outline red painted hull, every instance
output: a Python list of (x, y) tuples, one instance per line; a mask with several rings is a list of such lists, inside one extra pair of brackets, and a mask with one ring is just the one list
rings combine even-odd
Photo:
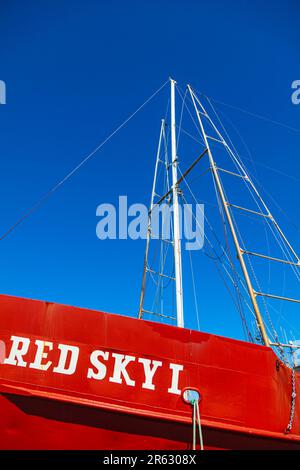
[[(272, 350), (265, 347), (202, 333), (100, 312), (5, 296), (0, 296), (0, 334), (2, 359), (0, 366), (0, 449), (190, 449), (192, 440), (192, 415), (190, 406), (183, 401), (181, 391), (187, 387), (198, 389), (202, 397), (200, 407), (205, 449), (300, 449), (299, 414), (297, 398), (292, 430), (289, 434), (285, 434), (290, 415), (292, 386), (290, 370), (276, 358)], [(62, 352), (66, 346), (78, 354), (72, 368), (72, 353), (63, 361)], [(146, 374), (146, 364), (158, 367), (151, 377)], [(121, 374), (116, 362), (121, 359), (128, 362)], [(91, 358), (100, 351), (101, 362), (96, 364)], [(299, 377), (296, 375), (296, 390), (299, 397)], [(44, 355), (39, 357), (38, 351), (42, 346)], [(64, 361), (64, 372), (59, 369)]]

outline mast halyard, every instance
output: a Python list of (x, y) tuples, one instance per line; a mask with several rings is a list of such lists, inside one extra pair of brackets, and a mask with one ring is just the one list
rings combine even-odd
[(179, 206), (178, 201), (177, 167), (178, 163), (177, 155), (176, 136), (176, 121), (175, 98), (175, 86), (176, 82), (172, 79), (170, 79), (171, 89), (171, 144), (172, 166), (172, 184), (173, 208), (174, 240), (173, 238), (174, 248), (175, 276), (177, 324), (178, 327), (184, 327), (183, 300), (182, 277), (181, 243), (180, 234)]

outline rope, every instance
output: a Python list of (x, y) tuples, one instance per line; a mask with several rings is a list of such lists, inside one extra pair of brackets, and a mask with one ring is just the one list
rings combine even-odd
[(196, 437), (197, 423), (198, 425), (198, 429), (200, 446), (200, 450), (204, 450), (203, 439), (202, 428), (200, 415), (199, 404), (199, 400), (194, 400), (192, 404), (193, 408), (193, 450), (196, 450), (197, 444), (197, 435)]
[(197, 422), (196, 413), (196, 400), (193, 404), (193, 450), (196, 450), (196, 426)]
[(113, 131), (97, 146), (85, 157), (73, 168), (57, 183), (45, 194), (32, 206), (12, 225), (0, 236), (0, 242), (4, 239), (26, 219), (33, 213), (57, 190), (66, 182), (88, 161), (116, 134), (143, 108), (162, 90), (169, 81), (168, 80), (162, 85), (153, 93), (131, 114)]

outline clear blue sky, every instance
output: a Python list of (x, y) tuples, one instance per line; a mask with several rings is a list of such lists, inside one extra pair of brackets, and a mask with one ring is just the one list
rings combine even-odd
[[(30, 206), (103, 139), (171, 75), (183, 86), (188, 82), (215, 99), (279, 121), (300, 130), (300, 107), (291, 104), (291, 82), (299, 78), (300, 6), (296, 0), (246, 1), (123, 1), (11, 0), (0, 4), (0, 79), (7, 83), (7, 104), (0, 107), (0, 231), (4, 232)], [(127, 194), (130, 201), (148, 203), (159, 123), (165, 108), (165, 95), (155, 100), (139, 114), (78, 173), (14, 232), (0, 243), (0, 291), (7, 294), (48, 300), (124, 314), (135, 314), (138, 307), (144, 248), (144, 241), (99, 241), (95, 234), (97, 205), (103, 202), (116, 202), (119, 195)], [(242, 135), (256, 162), (256, 175), (294, 222), (299, 224), (299, 159), (300, 133), (221, 106), (219, 110), (227, 115)], [(227, 300), (216, 294), (215, 278), (202, 274), (207, 296), (201, 306), (201, 278), (199, 286), (201, 323), (204, 330), (235, 337), (242, 337), (239, 318), (232, 308), (224, 307)], [(195, 326), (191, 311), (190, 300), (186, 298), (187, 326)], [(299, 248), (299, 232), (289, 227), (287, 231), (295, 246)], [(299, 314), (291, 322), (300, 330)]]

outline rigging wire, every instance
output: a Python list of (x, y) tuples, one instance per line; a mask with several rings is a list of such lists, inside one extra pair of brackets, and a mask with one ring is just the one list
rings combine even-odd
[[(252, 198), (254, 202), (261, 212), (263, 212), (263, 207), (270, 215), (270, 211), (259, 194), (249, 177), (250, 171), (248, 174), (245, 166), (239, 154), (233, 145), (224, 126), (211, 103), (210, 104), (217, 118), (234, 150), (234, 154), (227, 144), (226, 149), (229, 156), (230, 156), (238, 171), (242, 171), (242, 174), (248, 176), (248, 180), (250, 183), (250, 187), (245, 180), (243, 181)], [(298, 260), (299, 259), (297, 255), (289, 243), (277, 224), (274, 219), (269, 221), (269, 218), (266, 222), (282, 251), (289, 261), (294, 261), (292, 255)], [(291, 265), (291, 267), (300, 282), (300, 276), (295, 267)], [(244, 144), (250, 156), (251, 154), (244, 141)], [(276, 236), (276, 232), (278, 232), (278, 236)]]
[[(185, 104), (186, 94), (187, 96), (187, 91), (186, 89), (184, 96), (182, 100), (181, 112), (180, 113), (179, 125), (178, 127), (179, 131), (177, 137), (176, 147), (176, 151), (178, 151), (180, 139), (181, 133), (182, 124), (183, 114)], [(178, 89), (177, 90), (178, 92)]]
[[(237, 150), (232, 141), (227, 131), (214, 107), (208, 97), (207, 100), (211, 107), (214, 113), (233, 149), (236, 155), (239, 157)], [(275, 328), (273, 325), (269, 312), (266, 300), (264, 297), (262, 300), (272, 329), (275, 336), (276, 341), (278, 340), (278, 336)], [(247, 258), (254, 278), (259, 289), (261, 291), (259, 283), (249, 255), (247, 253)], [(270, 256), (269, 240), (266, 228), (266, 222), (264, 218), (264, 229), (268, 250), (268, 255)], [(240, 239), (245, 249), (245, 245), (240, 231), (237, 223), (236, 223), (234, 215), (232, 214), (233, 221), (235, 222), (236, 230), (238, 231)], [(269, 280), (267, 292), (271, 291), (270, 290), (270, 277), (271, 261), (269, 258), (268, 262)], [(237, 132), (246, 149), (246, 150), (251, 158), (251, 154), (249, 149), (245, 142), (242, 138), (240, 134), (236, 129)], [(225, 200), (228, 200), (227, 195)], [(224, 192), (225, 194), (225, 190), (223, 187)], [(246, 184), (244, 180), (242, 181)]]
[(272, 194), (267, 191), (265, 187), (262, 186), (258, 179), (251, 175), (251, 176), (255, 181), (256, 183), (260, 188), (272, 201), (277, 208), (282, 214), (290, 225), (291, 226), (299, 233), (300, 233), (300, 227), (297, 225), (295, 223), (290, 217), (279, 204), (272, 195)]
[[(257, 206), (258, 206), (261, 213), (263, 212), (260, 203), (261, 202), (269, 215), (270, 212), (257, 191), (255, 187), (249, 178), (242, 162), (237, 156), (238, 154), (236, 150), (233, 145), (234, 153), (227, 144), (218, 130), (211, 119), (207, 114), (205, 110), (202, 105), (196, 97), (197, 101), (201, 106), (209, 122), (217, 134), (236, 167), (247, 179), (247, 181), (243, 180)], [(286, 250), (283, 252), (287, 255), (293, 253), (297, 257), (293, 249), (286, 239), (286, 238), (273, 218), (272, 217), (272, 222), (274, 225), (274, 229), (277, 229), (278, 233), (278, 236), (281, 236), (282, 241), (281, 247), (286, 242)], [(275, 330), (270, 317), (265, 300), (264, 301), (266, 312), (274, 334), (276, 335), (276, 330)], [(241, 241), (244, 246), (244, 243), (234, 217), (232, 213), (233, 220), (239, 235)], [(230, 143), (232, 144), (228, 135), (227, 132), (222, 123), (221, 125), (225, 132)], [(248, 260), (252, 271), (254, 271), (251, 262), (248, 254)], [(255, 277), (256, 284), (259, 285), (255, 272), (252, 273)], [(248, 182), (249, 182), (251, 186), (251, 191), (249, 187)], [(291, 253), (287, 253), (289, 247)], [(255, 197), (255, 196), (259, 199), (259, 203)], [(252, 194), (252, 190), (256, 194)], [(217, 115), (218, 120), (220, 120)]]
[[(230, 273), (221, 258), (217, 254), (214, 247), (209, 239), (205, 233), (204, 235), (206, 240), (210, 246), (211, 249), (215, 252), (217, 256), (213, 257), (209, 256), (213, 261), (220, 277), (234, 304), (239, 313), (239, 307), (233, 294), (228, 284), (225, 279), (224, 272), (226, 273), (229, 279), (235, 287), (234, 281)], [(243, 296), (242, 294), (241, 294), (245, 303), (249, 309), (252, 315), (254, 316), (253, 312), (250, 306)], [(191, 210), (187, 204), (188, 209), (198, 226), (199, 224), (195, 216), (191, 211)], [(244, 327), (244, 324), (242, 323), (243, 330), (246, 338), (247, 338)], [(251, 339), (252, 341), (252, 336), (248, 335)], [(207, 222), (207, 218), (205, 215), (205, 219)], [(203, 251), (206, 256), (208, 254)], [(222, 266), (223, 270), (219, 268)], [(194, 196), (193, 194), (192, 192), (192, 196)]]
[(299, 178), (294, 175), (289, 174), (273, 166), (267, 165), (261, 162), (255, 161), (254, 162), (253, 158), (248, 158), (244, 156), (243, 157), (243, 158), (252, 162), (254, 166), (257, 165), (261, 166), (282, 176), (284, 176), (296, 182), (300, 182), (300, 178)]
[[(200, 137), (202, 137), (200, 131), (199, 127), (192, 114), (189, 108), (186, 103), (186, 99), (184, 102), (184, 104), (194, 125), (196, 129), (200, 134)], [(180, 96), (183, 102), (183, 96), (178, 85), (176, 85), (176, 87)], [(189, 95), (186, 95), (188, 100), (189, 99), (190, 99)], [(204, 142), (202, 142), (202, 145), (204, 145)]]
[[(300, 182), (300, 178), (298, 178), (274, 167), (270, 166), (258, 161), (240, 154), (243, 160), (247, 160), (251, 162), (255, 168), (256, 164), (257, 165), (261, 166), (269, 170), (291, 179), (297, 182)], [(254, 177), (254, 175), (248, 169), (248, 173), (250, 173), (252, 178), (256, 180), (256, 184), (259, 185), (272, 200), (277, 207), (283, 214), (289, 222), (296, 230), (300, 232), (300, 228), (293, 223), (293, 222), (280, 206), (267, 191), (261, 184), (258, 179), (258, 176)], [(204, 146), (203, 142), (193, 135), (187, 131), (181, 126), (181, 132), (183, 133), (199, 144)], [(232, 126), (233, 126), (243, 142), (245, 146), (246, 145), (234, 124), (231, 122)], [(211, 146), (217, 147), (217, 144), (211, 143)], [(250, 157), (250, 149), (246, 150)]]
[(262, 120), (287, 129), (297, 133), (300, 133), (300, 129), (294, 127), (282, 122), (275, 120), (263, 115), (246, 110), (246, 109), (229, 104), (211, 97), (209, 97), (205, 94), (199, 91), (195, 88), (193, 87), (194, 90), (200, 95), (204, 96), (206, 99), (210, 99), (216, 103), (227, 107), (244, 113), (255, 118)]
[[(278, 334), (272, 322), (270, 314), (268, 308), (267, 303), (265, 298), (263, 298), (263, 301), (268, 318), (270, 324), (274, 334), (277, 343), (279, 343)], [(277, 238), (273, 228), (269, 222), (269, 226), (276, 240), (281, 247), (284, 253), (287, 254), (285, 248), (287, 249), (287, 247), (283, 247), (284, 243), (284, 240), (278, 240), (278, 235)], [(252, 273), (257, 285), (260, 289), (259, 283), (251, 261), (249, 255), (247, 255), (248, 260)], [(220, 119), (209, 100), (208, 100), (217, 118), (225, 132), (228, 138), (228, 134), (222, 123)], [(243, 170), (247, 174), (244, 166), (237, 152), (233, 145), (237, 158), (239, 157)], [(244, 243), (238, 226), (234, 220), (236, 228), (239, 234), (240, 240)], [(278, 348), (280, 354), (284, 359), (284, 352), (282, 348)], [(260, 209), (261, 210), (260, 204), (257, 204)], [(233, 220), (235, 215), (232, 214)], [(266, 221), (265, 220), (265, 225), (268, 225)], [(230, 156), (234, 156), (228, 152)], [(244, 143), (245, 147), (247, 147), (244, 141)], [(232, 146), (232, 142), (230, 141), (230, 142)], [(250, 155), (250, 151), (248, 150), (248, 151)], [(253, 197), (254, 200), (254, 194)], [(265, 229), (266, 231), (266, 226)], [(268, 244), (268, 239), (267, 242)]]
[[(300, 227), (295, 224), (295, 223), (282, 208), (277, 202), (274, 198), (262, 185), (259, 180), (258, 174), (256, 169), (256, 165), (259, 165), (276, 173), (291, 179), (297, 182), (300, 182), (300, 178), (298, 178), (283, 171), (265, 164), (256, 161), (252, 156), (252, 154), (248, 146), (237, 127), (234, 124), (230, 118), (222, 112), (221, 113), (229, 122), (239, 137), (249, 157), (243, 156), (242, 155), (242, 159), (250, 161), (253, 166), (255, 173), (255, 177), (248, 168), (248, 172), (251, 176), (252, 180), (255, 180), (256, 184), (263, 190), (276, 206), (279, 211), (280, 211), (291, 226), (300, 234)], [(215, 109), (211, 104), (210, 100), (208, 100), (213, 111), (222, 126), (222, 123)], [(228, 137), (228, 134), (224, 125), (223, 127)], [(241, 157), (241, 154), (238, 156)]]
[[(210, 255), (204, 251), (204, 254), (213, 260), (215, 264), (219, 262), (222, 266), (235, 288), (237, 288), (236, 284), (234, 280), (228, 271), (228, 270), (224, 264), (224, 260), (221, 259), (225, 256), (229, 262), (229, 266), (232, 271), (232, 262), (217, 236), (215, 231), (209, 221), (205, 213), (203, 211), (204, 218), (210, 229), (217, 241), (222, 250), (224, 255), (220, 257), (217, 253), (214, 247), (209, 239), (205, 233), (204, 236), (208, 243), (212, 251), (215, 253), (216, 257)], [(229, 293), (237, 309), (241, 316), (243, 329), (244, 329), (245, 337), (247, 338), (244, 327), (245, 329), (245, 326), (248, 334), (248, 338), (251, 338), (251, 335), (247, 326), (246, 322), (243, 321), (244, 317), (239, 304), (233, 296), (231, 291), (228, 286), (222, 274), (217, 265), (216, 264), (219, 274), (220, 274), (225, 286)], [(199, 204), (185, 177), (182, 179), (185, 183), (196, 204)], [(192, 216), (197, 224), (199, 227), (199, 223), (194, 214), (192, 212)], [(248, 306), (253, 316), (254, 314), (251, 308), (248, 303)], [(246, 303), (247, 303), (244, 298), (242, 294), (240, 293)], [(183, 173), (179, 170), (179, 171), (183, 177)], [(244, 287), (244, 288), (248, 296), (246, 288)], [(190, 211), (189, 205), (187, 206)]]
[[(292, 249), (289, 244), (286, 244), (286, 240), (284, 234), (282, 237), (281, 231), (277, 224), (271, 224), (271, 221), (268, 220), (264, 227), (266, 234), (266, 225), (270, 228), (273, 235), (276, 241), (287, 259), (292, 259), (292, 254), (289, 249), (290, 248)], [(244, 164), (242, 162), (240, 156), (233, 145), (227, 132), (218, 116), (217, 117), (219, 121), (227, 136), (227, 138), (233, 148), (236, 155), (232, 153), (231, 156), (228, 147), (227, 150), (239, 172), (241, 171), (242, 173), (247, 175)], [(262, 212), (262, 207), (258, 201), (255, 197), (252, 191), (255, 187), (251, 184), (252, 190), (248, 187), (248, 189), (253, 199), (261, 212)], [(270, 318), (270, 322), (273, 333), (271, 336), (273, 336), (273, 334), (277, 335), (277, 333), (272, 322)], [(193, 139), (197, 141), (199, 139), (193, 138), (195, 137), (183, 130), (183, 132)], [(299, 277), (298, 273), (294, 266), (292, 266), (293, 270), (295, 273), (297, 278)], [(248, 255), (249, 262), (252, 270), (253, 270), (252, 264), (250, 260)], [(266, 310), (269, 317), (268, 309), (266, 305)], [(201, 130), (196, 125), (198, 132)], [(255, 195), (258, 196), (257, 190), (255, 191)], [(280, 125), (283, 123), (274, 122)], [(267, 242), (269, 247), (269, 242), (267, 237)], [(260, 200), (263, 204), (263, 199), (262, 201), (260, 197)], [(264, 206), (268, 211), (268, 209), (264, 204)], [(244, 243), (241, 237), (240, 237), (243, 244)], [(210, 102), (207, 96), (206, 99)], [(211, 103), (210, 104), (213, 109), (214, 109)], [(284, 127), (288, 127), (285, 124)], [(244, 143), (245, 147), (246, 147), (245, 141)], [(236, 226), (236, 221), (234, 221), (234, 222)], [(258, 281), (256, 278), (256, 284)], [(251, 156), (249, 151), (250, 158)], [(187, 110), (188, 108), (186, 104)], [(240, 236), (240, 232), (239, 235)]]
[[(275, 338), (276, 342), (279, 342), (278, 334), (273, 324), (268, 308), (267, 303), (265, 298), (263, 297), (262, 301), (264, 305), (266, 314)], [(235, 153), (237, 157), (240, 157), (230, 138), (227, 131), (209, 100), (208, 100), (214, 112), (230, 143), (233, 148)], [(254, 279), (260, 292), (261, 290), (260, 284), (259, 282), (254, 269), (249, 255), (247, 253), (247, 259)], [(233, 220), (238, 234), (244, 248), (245, 250), (245, 244), (238, 225), (236, 222), (234, 214), (231, 214)], [(262, 209), (256, 200), (255, 201), (262, 213)], [(226, 195), (225, 189), (223, 188), (227, 201), (229, 199)], [(245, 169), (243, 165), (244, 173), (247, 174)], [(243, 179), (243, 181), (247, 188), (246, 182)], [(229, 156), (231, 156), (229, 152)]]
[[(229, 136), (227, 131), (215, 110), (211, 102), (207, 96), (206, 98), (210, 105), (220, 124), (224, 131), (227, 138), (235, 152), (235, 153), (237, 157), (238, 153), (234, 145)], [(247, 174), (244, 166), (241, 160), (239, 164), (245, 174)], [(251, 195), (262, 213), (262, 209), (260, 206), (258, 202), (255, 198), (251, 193)], [(270, 227), (273, 234), (273, 235), (277, 241), (278, 242), (279, 241), (275, 234), (274, 230)], [(227, 148), (226, 149), (231, 157), (235, 156), (233, 154), (231, 155), (229, 150), (231, 149)], [(283, 251), (288, 258), (288, 254), (287, 250), (283, 250)], [(253, 268), (251, 262), (249, 258), (249, 255), (247, 255), (252, 269), (253, 271)], [(296, 278), (298, 274), (294, 266), (294, 270), (296, 275)], [(264, 304), (266, 305), (266, 299), (263, 299)], [(266, 227), (265, 229), (265, 236), (267, 237)], [(269, 261), (269, 271), (270, 269), (270, 259)], [(284, 243), (280, 244), (282, 250), (282, 248), (283, 244)], [(247, 149), (247, 147), (244, 141), (245, 148), (246, 147)], [(210, 119), (209, 117), (209, 121), (212, 122)], [(249, 153), (250, 155), (250, 151), (248, 149)], [(249, 189), (248, 187), (249, 191), (250, 193), (250, 187)], [(241, 141), (242, 139), (240, 135)], [(244, 183), (246, 184), (245, 180)]]
[(165, 87), (169, 80), (168, 80), (162, 85), (154, 92), (132, 113), (113, 131), (97, 146), (74, 167), (59, 181), (32, 206), (12, 225), (0, 236), (0, 242), (4, 239), (24, 221), (40, 207), (65, 183), (86, 163), (114, 136), (141, 110)]
[(195, 308), (197, 323), (198, 330), (200, 331), (200, 321), (198, 303), (196, 290), (195, 281), (194, 271), (191, 253), (191, 250), (188, 250), (189, 252), (190, 270), (191, 268), (192, 283), (193, 293)]
[(215, 181), (213, 177), (213, 181), (220, 215), (221, 216), (222, 224), (227, 251), (233, 279), (233, 283), (235, 288), (236, 295), (238, 308), (238, 311), (240, 315), (245, 335), (246, 338), (247, 336), (251, 341), (252, 337), (246, 321), (241, 300), (242, 295), (239, 287), (237, 273), (233, 260), (230, 247), (225, 219), (224, 209), (221, 203), (219, 194), (218, 193)]
[[(234, 124), (230, 118), (223, 113), (221, 113), (229, 122), (239, 137), (245, 149), (249, 156), (248, 160), (252, 163), (257, 179), (258, 179), (258, 176), (256, 168), (255, 163), (250, 150), (244, 139), (238, 129)], [(269, 257), (271, 256), (270, 245), (267, 228), (268, 226), (265, 219), (263, 219), (264, 230), (267, 247), (267, 254)], [(217, 119), (226, 133), (229, 139), (228, 133), (219, 116), (219, 115), (208, 97), (207, 99)], [(270, 293), (271, 279), (271, 261), (272, 260), (268, 259), (268, 285), (267, 292)], [(231, 145), (233, 146), (231, 139), (230, 141)], [(284, 295), (284, 291), (282, 291), (282, 296)], [(234, 147), (236, 153), (238, 152)], [(250, 215), (248, 214), (242, 214), (245, 215)], [(251, 173), (248, 171), (252, 177)]]
[[(250, 184), (250, 187), (245, 180), (243, 181), (246, 187), (259, 210), (263, 213), (263, 208), (270, 214), (269, 210), (250, 179), (247, 173), (245, 166), (240, 157), (234, 146), (235, 154), (226, 143), (225, 147), (229, 156), (230, 156), (238, 171), (242, 171), (242, 175), (246, 176)], [(270, 222), (269, 218), (267, 221), (269, 227), (278, 243), (279, 241), (275, 233), (275, 228), (282, 242), (280, 246), (287, 259), (293, 261), (292, 253), (298, 261), (298, 257), (277, 224), (273, 218)], [(218, 116), (217, 117), (230, 141), (230, 139), (226, 130), (220, 120)], [(295, 267), (295, 266), (291, 266), (296, 274), (300, 281), (300, 277)], [(273, 223), (274, 227), (271, 225)], [(257, 196), (257, 200), (255, 196)], [(262, 205), (261, 207), (260, 202)]]
[[(173, 259), (173, 265), (169, 279), (165, 283), (162, 276), (158, 275), (158, 281), (150, 270), (149, 273), (151, 278), (156, 286), (152, 304), (151, 311), (164, 315), (164, 292), (169, 286), (172, 281), (171, 277), (173, 277), (175, 268)], [(160, 170), (165, 166), (165, 171), (163, 174), (163, 192), (164, 194), (169, 191), (170, 187), (169, 170), (168, 144), (170, 131), (168, 127), (168, 131), (167, 136), (163, 130), (163, 143), (164, 159), (159, 161), (161, 162)], [(155, 251), (156, 255), (149, 265), (154, 266), (158, 251), (159, 255), (158, 264), (159, 267), (158, 274), (164, 274), (170, 245), (169, 242), (165, 248), (163, 238), (158, 238)], [(172, 220), (171, 222), (171, 239), (173, 231)], [(167, 115), (169, 104), (168, 102), (166, 114)], [(164, 212), (163, 215), (163, 221), (164, 219)], [(160, 235), (163, 237), (163, 233)]]
[[(190, 137), (191, 139), (200, 144), (204, 147), (206, 146), (201, 141), (191, 134), (181, 127), (181, 132)], [(178, 128), (178, 126), (175, 127)]]

